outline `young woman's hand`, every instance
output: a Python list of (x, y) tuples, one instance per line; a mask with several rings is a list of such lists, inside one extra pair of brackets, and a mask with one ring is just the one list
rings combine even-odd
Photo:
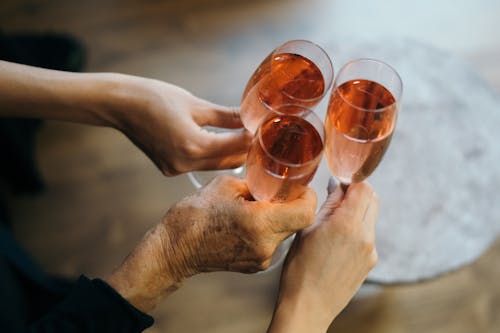
[(350, 185), (345, 196), (339, 186), (327, 199), (317, 216), (315, 224), (299, 232), (288, 255), (282, 272), (279, 295), (273, 319), (268, 331), (269, 333), (286, 332), (307, 332), (314, 333), (325, 332), (332, 321), (348, 303), (357, 291), (378, 260), (374, 244), (375, 236), (374, 230), (379, 207), (379, 201), (373, 189), (366, 182)]

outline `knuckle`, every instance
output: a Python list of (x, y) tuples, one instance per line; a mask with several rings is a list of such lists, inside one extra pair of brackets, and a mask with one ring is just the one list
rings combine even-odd
[(265, 262), (272, 258), (274, 251), (274, 249), (264, 244), (257, 242), (253, 251), (254, 251), (254, 257), (256, 262), (260, 264)]
[(263, 271), (269, 268), (271, 264), (271, 258), (267, 258), (267, 259), (260, 261), (257, 263), (257, 267), (256, 267), (258, 271)]
[(229, 112), (231, 116), (234, 120), (240, 120), (240, 108), (236, 106), (233, 106), (229, 107)]
[(265, 262), (270, 261), (273, 256), (274, 252), (275, 249), (268, 248), (264, 248), (264, 250), (262, 252), (260, 257), (261, 261)]
[(165, 164), (161, 167), (161, 171), (163, 175), (168, 177), (178, 175), (180, 172), (177, 167), (179, 166), (177, 162), (172, 162), (174, 163), (169, 163)]
[(260, 247), (255, 253), (254, 256), (254, 260), (258, 269), (263, 270), (267, 269), (270, 265), (272, 260), (273, 252), (268, 248), (264, 248)]
[(177, 175), (185, 172), (190, 170), (183, 161), (179, 160), (174, 160), (170, 165), (171, 169), (173, 174)]
[(375, 243), (373, 239), (366, 239), (362, 240), (360, 245), (361, 251), (364, 254), (370, 255), (374, 252), (375, 248)]
[(306, 197), (309, 202), (310, 200), (310, 208), (311, 206), (313, 211), (317, 204), (317, 194), (315, 190), (311, 187), (307, 187)]
[(376, 250), (374, 249), (371, 253), (368, 262), (368, 266), (370, 270), (372, 269), (377, 265), (378, 261), (378, 254)]
[(314, 221), (316, 216), (314, 207), (311, 207), (311, 209), (307, 210), (304, 211), (303, 215), (303, 219), (306, 223), (307, 225), (311, 225)]
[(308, 227), (314, 223), (315, 218), (314, 214), (300, 214), (302, 215), (291, 218), (287, 221), (287, 225), (291, 226), (286, 230), (290, 232), (295, 232), (304, 228)]
[(204, 150), (197, 144), (193, 142), (187, 142), (182, 145), (180, 150), (183, 155), (186, 156), (193, 158), (201, 158)]

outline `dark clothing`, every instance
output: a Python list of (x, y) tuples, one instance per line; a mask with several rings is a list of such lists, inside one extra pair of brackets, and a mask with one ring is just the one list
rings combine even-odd
[(7, 228), (0, 224), (0, 332), (140, 332), (153, 324), (153, 318), (139, 311), (124, 299), (113, 289), (103, 281), (98, 279), (90, 280), (82, 275), (75, 283), (51, 277), (44, 273), (16, 243)]
[[(18, 245), (11, 236), (5, 222), (8, 218), (8, 213), (1, 197), (3, 193), (0, 187), (0, 333), (21, 332), (140, 332), (153, 324), (153, 318), (137, 310), (102, 280), (97, 279), (91, 280), (82, 275), (76, 282), (51, 277), (44, 273)], [(28, 120), (0, 119), (0, 151), (5, 158), (0, 164), (0, 177), (8, 181), (11, 189), (17, 192), (37, 192), (44, 187), (33, 159), (34, 137), (27, 134), (35, 132), (28, 130), (20, 130), (30, 124)]]
[[(98, 279), (90, 280), (82, 275), (77, 282), (54, 278), (45, 274), (15, 242), (5, 224), (8, 218), (8, 213), (1, 197), (4, 192), (0, 189), (0, 333), (21, 332), (139, 332), (153, 324), (153, 318), (137, 310), (108, 285), (103, 281)], [(6, 182), (12, 191), (22, 193), (37, 193), (43, 189), (43, 183), (36, 165), (34, 150), (35, 133), (40, 123), (38, 120), (22, 119), (0, 119), (0, 151), (2, 158), (0, 165), (0, 183)], [(83, 45), (72, 37), (54, 34), (35, 35), (27, 34), (5, 35), (0, 32), (0, 59), (33, 66), (68, 71), (81, 71), (85, 62), (85, 51)]]
[[(85, 46), (78, 40), (68, 35), (52, 33), (44, 33), (40, 34), (24, 33), (5, 34), (0, 31), (0, 59), (21, 64), (56, 70), (75, 72), (80, 72), (84, 67), (86, 60)], [(13, 192), (24, 194), (28, 193), (33, 194), (41, 192), (44, 188), (44, 183), (38, 169), (35, 154), (35, 135), (42, 122), (37, 119), (27, 119), (1, 118), (0, 123), (0, 153), (2, 157), (2, 163), (0, 163), (0, 176)], [(5, 207), (0, 206), (0, 218), (8, 219), (7, 212)], [(0, 190), (0, 201), (2, 195)]]

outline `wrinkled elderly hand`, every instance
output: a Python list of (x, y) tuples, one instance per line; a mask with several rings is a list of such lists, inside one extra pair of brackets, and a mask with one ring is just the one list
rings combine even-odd
[(237, 167), (244, 162), (251, 139), (251, 135), (245, 131), (237, 131), (214, 132), (205, 130), (202, 126), (210, 126), (231, 129), (241, 128), (242, 124), (239, 117), (238, 109), (214, 104), (194, 96), (189, 92), (175, 85), (156, 80), (124, 75), (115, 75), (119, 87), (117, 95), (123, 97), (115, 99), (118, 103), (110, 114), (111, 123), (128, 137), (148, 156), (165, 175), (170, 176), (194, 170), (225, 169)]
[(379, 201), (372, 188), (366, 183), (359, 183), (350, 186), (345, 196), (340, 188), (330, 194), (319, 213), (315, 224), (303, 230), (298, 234), (288, 255), (282, 274), (278, 301), (273, 320), (269, 329), (269, 333), (285, 332), (289, 333), (298, 332), (325, 332), (331, 322), (349, 302), (376, 263), (377, 256), (374, 244), (374, 229), (379, 207)]
[(171, 208), (165, 217), (163, 223), (168, 239), (166, 253), (177, 252), (176, 268), (180, 277), (189, 276), (200, 272), (224, 270), (250, 273), (265, 269), (270, 265), (273, 254), (280, 242), (295, 232), (311, 224), (314, 219), (314, 210), (316, 206), (316, 197), (314, 191), (310, 189), (300, 198), (286, 203), (275, 204), (266, 202), (249, 201), (251, 197), (245, 182), (239, 179), (227, 176), (220, 176), (203, 189), (179, 202)]
[(197, 273), (222, 270), (250, 273), (265, 269), (270, 265), (273, 253), (281, 241), (297, 231), (312, 224), (316, 205), (316, 196), (313, 190), (309, 189), (298, 199), (285, 203), (258, 202), (251, 200), (246, 183), (242, 180), (227, 176), (219, 176), (205, 187), (175, 204), (167, 213), (162, 222), (149, 232), (132, 253), (108, 280), (109, 284), (139, 309), (147, 312), (165, 295), (174, 290), (176, 284)]

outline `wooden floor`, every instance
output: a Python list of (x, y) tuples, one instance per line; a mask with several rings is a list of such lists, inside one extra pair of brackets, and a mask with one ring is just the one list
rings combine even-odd
[[(500, 92), (500, 44), (498, 40), (500, 4), (482, 0), (465, 5), (450, 0), (439, 2), (427, 0), (416, 2), (379, 1), (363, 2), (365, 10), (360, 10), (361, 0), (287, 0), (185, 0), (86, 0), (1, 0), (0, 5), (0, 29), (7, 31), (55, 31), (71, 33), (84, 41), (89, 51), (88, 71), (115, 71), (157, 78), (179, 84), (201, 97), (223, 104), (238, 104), (240, 94), (249, 75), (270, 49), (288, 39), (305, 38), (320, 42), (346, 36), (353, 38), (410, 37), (419, 39), (464, 57)], [(50, 122), (40, 132), (37, 152), (41, 169), (48, 186), (46, 193), (36, 197), (16, 197), (11, 199), (16, 235), (49, 271), (75, 276), (82, 273), (92, 276), (105, 276), (119, 263), (147, 229), (158, 221), (171, 204), (193, 190), (186, 177), (164, 178), (144, 156), (121, 134), (109, 129)], [(413, 285), (377, 288), (356, 298), (330, 328), (331, 332), (404, 333), (487, 333), (500, 332), (500, 245), (499, 241), (478, 260), (467, 267), (432, 281)], [(253, 276), (227, 273), (210, 273), (193, 278), (155, 311), (156, 324), (148, 332), (264, 332), (271, 315), (277, 284), (278, 272)]]

